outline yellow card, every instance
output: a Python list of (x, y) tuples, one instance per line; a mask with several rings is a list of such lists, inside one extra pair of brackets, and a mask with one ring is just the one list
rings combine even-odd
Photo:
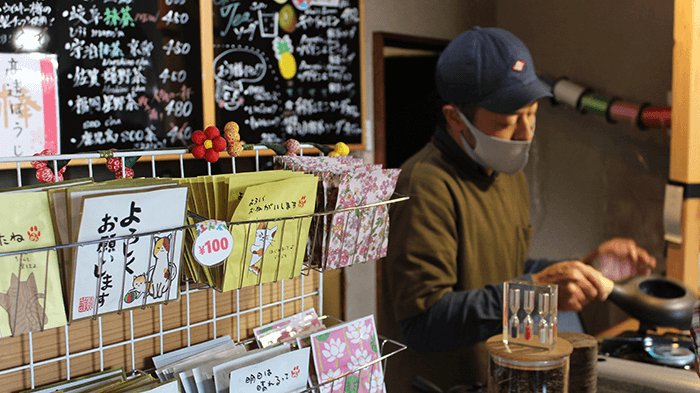
[[(253, 223), (236, 224), (230, 229), (234, 239), (233, 250), (225, 265), (224, 291), (298, 276), (301, 271), (311, 217)], [(314, 209), (318, 180), (315, 176), (303, 174), (291, 178), (247, 187), (232, 218), (233, 222), (257, 220), (269, 220), (300, 216), (313, 213)]]
[[(0, 258), (0, 332), (2, 337), (62, 326), (67, 323), (56, 250), (50, 250), (9, 256)], [(56, 243), (47, 192), (11, 193), (0, 194), (0, 210), (3, 218), (0, 222), (0, 252), (7, 252), (55, 246)]]

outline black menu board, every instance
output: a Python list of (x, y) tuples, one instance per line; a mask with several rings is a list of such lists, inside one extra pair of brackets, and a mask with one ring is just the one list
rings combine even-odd
[(55, 12), (55, 34), (61, 44), (57, 49), (58, 59), (61, 141), (61, 153), (103, 150), (111, 148), (124, 149), (156, 149), (187, 145), (193, 131), (202, 125), (202, 114), (199, 6), (196, 0), (82, 0), (78, 1), (58, 1)]
[(5, 0), (0, 5), (0, 52), (44, 52), (54, 53), (58, 43), (51, 35), (51, 28), (56, 24), (55, 6), (57, 0)]
[(214, 0), (214, 20), (213, 24), (215, 96), (217, 125), (223, 126), (227, 121), (236, 121), (239, 125), (241, 138), (248, 143), (279, 142), (292, 138), (301, 142), (334, 143), (340, 141), (350, 144), (362, 143), (359, 42), (359, 0), (281, 0), (247, 1)]

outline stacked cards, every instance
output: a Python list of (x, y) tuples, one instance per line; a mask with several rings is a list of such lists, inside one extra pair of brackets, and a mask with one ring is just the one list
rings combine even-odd
[[(70, 187), (65, 190), (65, 208), (68, 220), (68, 237), (72, 242), (85, 244), (71, 249), (70, 263), (65, 265), (68, 285), (67, 293), (71, 321), (179, 299), (179, 290), (183, 236), (182, 231), (173, 229), (184, 226), (188, 188), (168, 179), (122, 179), (106, 182)], [(113, 240), (122, 236), (132, 236), (121, 240)]]
[(202, 249), (195, 247), (200, 232), (193, 230), (188, 232), (186, 247), (189, 252), (187, 256), (188, 275), (196, 281), (206, 283), (210, 286), (223, 291), (300, 276), (311, 218), (291, 218), (312, 214), (314, 210), (318, 181), (315, 176), (291, 171), (265, 171), (259, 172), (197, 177), (179, 180), (189, 185), (192, 191), (188, 206), (190, 210), (206, 218), (225, 224), (232, 238), (230, 255), (214, 266), (203, 266), (197, 255)]
[(141, 375), (128, 379), (123, 369), (114, 369), (85, 376), (23, 392), (21, 393), (52, 393), (56, 392), (75, 393), (122, 393), (126, 392), (135, 393), (181, 393), (179, 382), (175, 380), (164, 382), (159, 381), (149, 375)]
[[(0, 334), (4, 337), (62, 326), (67, 323), (62, 291), (57, 252), (52, 250), (17, 254), (0, 258)], [(47, 191), (32, 191), (20, 193), (0, 193), (0, 207), (3, 217), (0, 221), (0, 252), (9, 252), (56, 246), (56, 242), (49, 204)]]
[(317, 212), (324, 212), (343, 209), (349, 210), (319, 217), (312, 225), (314, 232), (310, 242), (307, 247), (312, 265), (327, 271), (386, 256), (388, 238), (389, 222), (387, 205), (361, 207), (368, 205), (389, 200), (394, 192), (400, 169), (384, 169), (379, 165), (367, 165), (360, 160), (349, 157), (299, 157), (275, 156), (275, 162), (278, 167), (313, 174), (319, 177), (321, 185), (317, 199)]

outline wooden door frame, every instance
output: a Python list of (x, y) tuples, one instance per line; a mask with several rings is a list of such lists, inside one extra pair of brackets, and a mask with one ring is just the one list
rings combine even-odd
[[(373, 108), (374, 122), (373, 126), (374, 132), (374, 163), (386, 166), (386, 122), (385, 68), (385, 60), (384, 51), (385, 47), (391, 47), (408, 49), (427, 50), (441, 52), (448, 44), (449, 40), (430, 38), (383, 32), (374, 32), (372, 37), (373, 71)], [(376, 311), (380, 314), (381, 292), (381, 258), (376, 264)]]

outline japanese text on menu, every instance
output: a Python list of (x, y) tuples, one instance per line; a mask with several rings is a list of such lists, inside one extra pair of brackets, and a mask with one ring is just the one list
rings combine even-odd
[(306, 0), (244, 1), (215, 0), (215, 58), (213, 68), (218, 121), (222, 124), (232, 119), (241, 125), (241, 138), (249, 142), (280, 142), (290, 138), (321, 143), (333, 143), (339, 141), (350, 143), (361, 143), (361, 130), (359, 67), (359, 8), (357, 0)]
[[(193, 0), (101, 0), (88, 0), (81, 2), (67, 2), (59, 4), (60, 34), (65, 45), (59, 50), (59, 72), (61, 81), (63, 130), (69, 130), (62, 137), (64, 152), (104, 150), (109, 148), (128, 149), (155, 149), (186, 145), (193, 130), (201, 121), (201, 73), (199, 36), (191, 31), (199, 33), (198, 3)], [(189, 32), (189, 39), (185, 39), (185, 29)]]

